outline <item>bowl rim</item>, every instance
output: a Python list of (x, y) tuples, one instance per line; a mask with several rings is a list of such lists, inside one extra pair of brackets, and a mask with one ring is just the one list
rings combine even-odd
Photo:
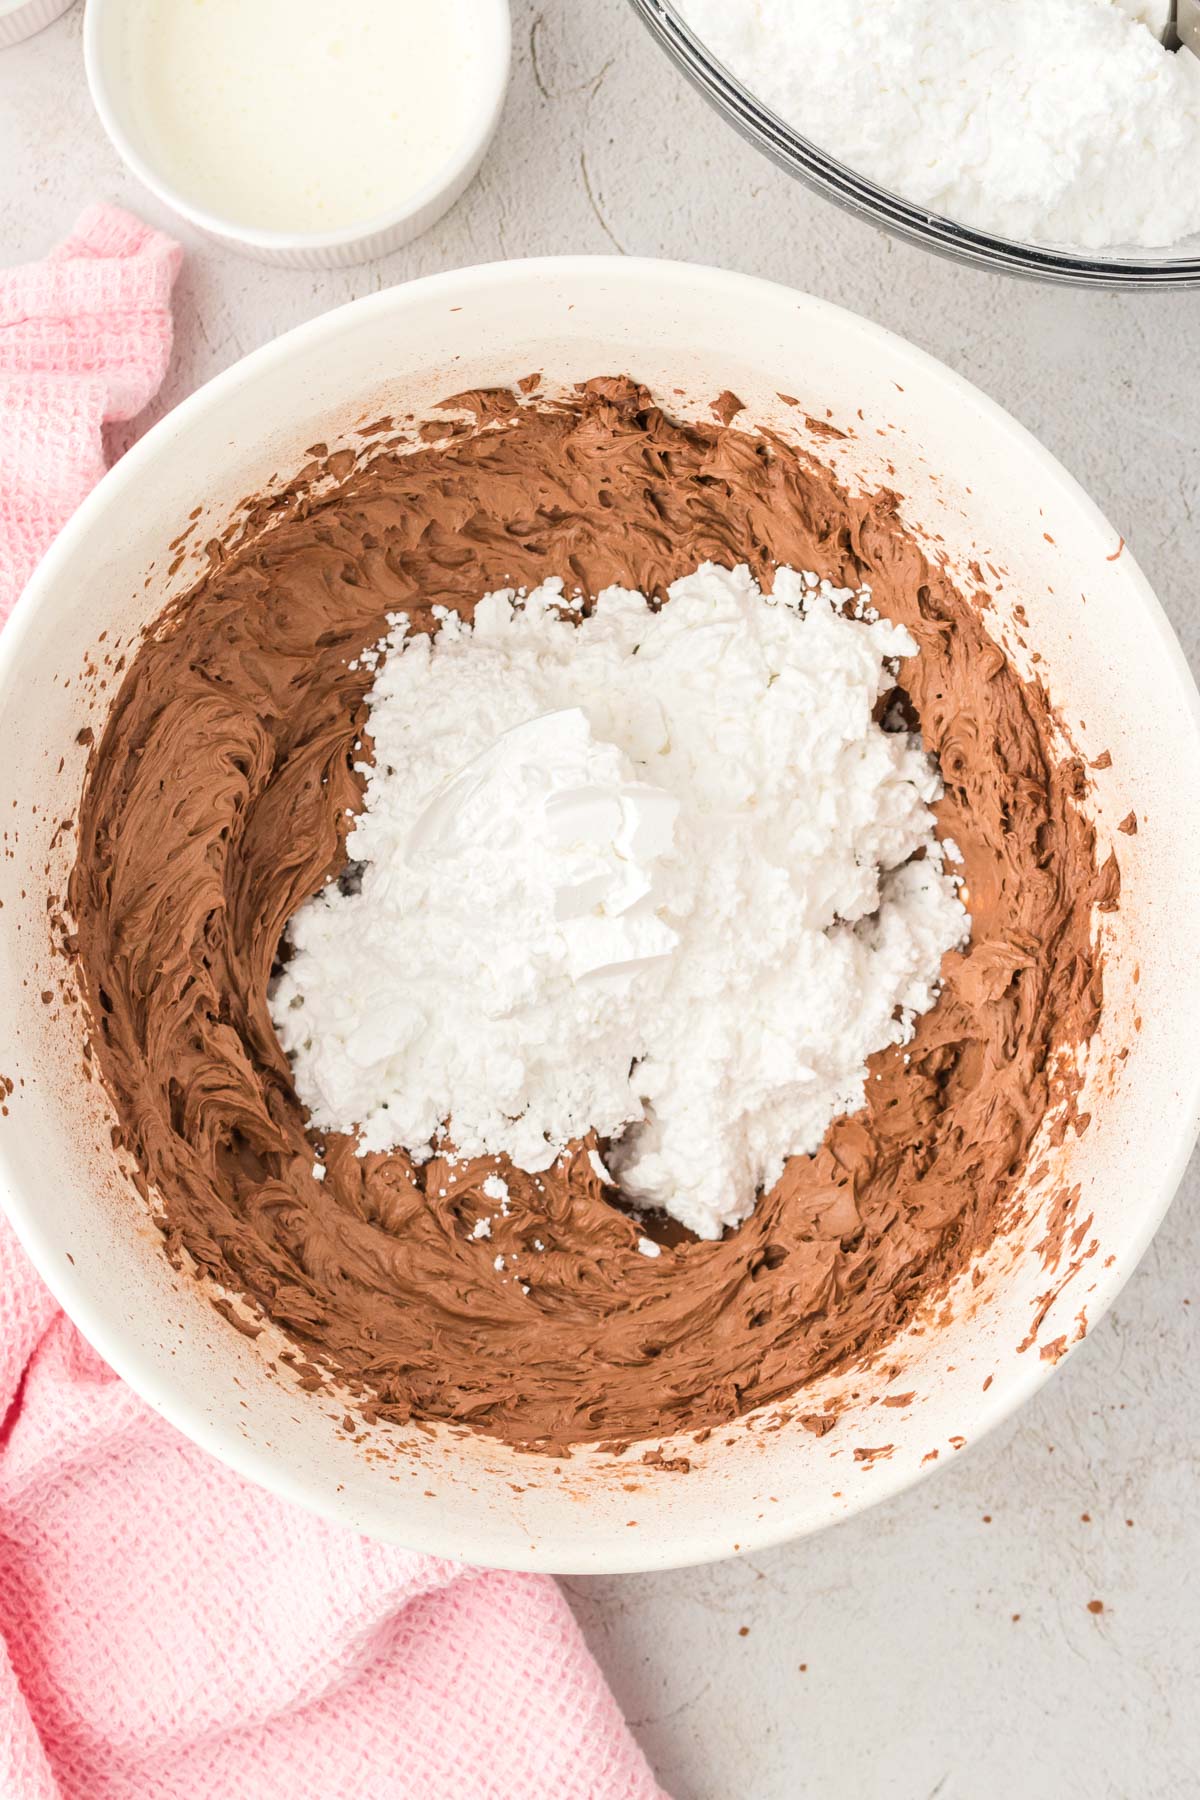
[[(402, 312), (414, 299), (461, 303), (501, 286), (599, 279), (628, 285), (632, 298), (646, 283), (695, 291), (697, 283), (738, 296), (747, 306), (782, 305), (843, 326), (963, 402), (983, 410), (1022, 457), (1033, 457), (1044, 477), (1107, 543), (1117, 536), (1098, 506), (1052, 453), (990, 396), (917, 345), (845, 308), (777, 282), (709, 266), (648, 258), (572, 255), (474, 265), (406, 281), (317, 315), (244, 356), (189, 395), (146, 432), (92, 490), (47, 551), (0, 634), (0, 701), (64, 564), (87, 539), (114, 501), (136, 489), (159, 455), (194, 417), (221, 408), (226, 396), (260, 372), (286, 362), (298, 350), (339, 334), (370, 313)], [(194, 1442), (247, 1479), (335, 1523), (365, 1529), (331, 1487), (292, 1473), (263, 1445), (250, 1444), (211, 1420), (197, 1405), (176, 1395), (168, 1370), (146, 1365), (113, 1315), (89, 1300), (82, 1278), (66, 1263), (30, 1192), (21, 1194), (4, 1137), (0, 1135), (0, 1201), (21, 1243), (55, 1298), (105, 1360), (149, 1405)], [(1130, 1217), (1120, 1254), (1111, 1267), (1099, 1269), (1089, 1303), (1092, 1331), (1138, 1265), (1175, 1195), (1200, 1127), (1200, 1066), (1199, 1060), (1181, 1082), (1173, 1117), (1164, 1128), (1159, 1178)], [(647, 1540), (559, 1561), (544, 1544), (491, 1560), (490, 1566), (559, 1573), (630, 1573), (692, 1566), (730, 1554), (724, 1520), (711, 1520), (663, 1543)], [(877, 1481), (822, 1519), (795, 1521), (782, 1504), (767, 1518), (740, 1523), (739, 1554), (753, 1554), (834, 1524), (904, 1491), (957, 1458), (922, 1467), (880, 1464)], [(1128, 549), (1122, 557), (1123, 575), (1141, 603), (1144, 625), (1156, 636), (1200, 745), (1200, 692), (1167, 614)], [(1033, 1357), (977, 1397), (969, 1448), (1002, 1423), (1051, 1378), (1059, 1365)], [(431, 1511), (409, 1548), (461, 1561), (462, 1538)]]
[(675, 0), (629, 0), (634, 11), (651, 36), (695, 89), (751, 144), (784, 171), (852, 215), (946, 259), (1022, 279), (1118, 291), (1136, 288), (1170, 291), (1200, 286), (1200, 239), (1187, 257), (1170, 255), (1170, 246), (1146, 247), (1145, 256), (1129, 254), (1136, 246), (1117, 247), (1117, 254), (1044, 244), (992, 234), (911, 202), (837, 159), (759, 99), (707, 46), (682, 16)]
[(22, 15), (29, 15), (24, 21), (27, 28), (18, 34), (0, 36), (0, 49), (15, 48), (46, 28), (75, 4), (75, 0), (0, 0), (0, 27), (9, 27), (22, 24)]
[(196, 203), (177, 187), (141, 152), (124, 122), (126, 108), (106, 75), (100, 37), (113, 15), (127, 9), (137, 0), (86, 0), (83, 28), (83, 47), (86, 78), (92, 103), (107, 137), (128, 169), (155, 197), (195, 227), (211, 235), (263, 253), (336, 251), (351, 248), (416, 220), (471, 172), (485, 151), (503, 112), (511, 75), (512, 28), (510, 0), (481, 0), (490, 12), (499, 54), (486, 58), (481, 105), (471, 119), (467, 133), (428, 180), (398, 206), (353, 225), (326, 231), (298, 232), (246, 225)]

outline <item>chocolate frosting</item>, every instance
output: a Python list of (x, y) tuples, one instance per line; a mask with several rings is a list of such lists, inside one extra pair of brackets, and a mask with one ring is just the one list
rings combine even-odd
[[(628, 1440), (725, 1421), (881, 1346), (1007, 1222), (1016, 1181), (1048, 1106), (1066, 1096), (1071, 1051), (1096, 1027), (1102, 982), (1092, 945), (1092, 906), (1116, 903), (1116, 864), (1098, 870), (1093, 832), (1076, 806), (1085, 778), (1078, 762), (1051, 753), (1052, 718), (1042, 689), (1019, 678), (981, 622), (983, 596), (963, 597), (899, 524), (895, 496), (849, 497), (823, 465), (781, 438), (671, 419), (632, 381), (604, 377), (555, 404), (484, 392), (446, 403), (474, 417), (423, 428), (416, 451), (384, 440), (365, 466), (316, 467), (259, 506), (137, 652), (91, 761), (70, 898), (95, 1051), (128, 1147), (157, 1201), (169, 1249), (283, 1328), (303, 1355), (386, 1417), (457, 1421), (521, 1444)], [(638, 1253), (636, 1226), (578, 1145), (540, 1178), (493, 1160), (415, 1167), (403, 1152), (358, 1158), (349, 1139), (310, 1134), (268, 1015), (266, 992), (288, 916), (345, 864), (344, 836), (360, 797), (370, 671), (352, 664), (397, 608), (426, 630), (439, 604), (466, 614), (488, 589), (557, 577), (591, 595), (613, 581), (657, 595), (704, 560), (747, 562), (766, 588), (780, 562), (872, 588), (881, 613), (906, 625), (921, 647), (899, 678), (947, 784), (938, 826), (962, 848), (974, 927), (969, 951), (946, 957), (944, 994), (908, 1046), (873, 1058), (866, 1110), (835, 1122), (817, 1156), (793, 1159), (741, 1229), (712, 1244), (666, 1232), (658, 1259)], [(510, 1187), (507, 1217), (480, 1190), (498, 1168)], [(480, 1215), (493, 1216), (489, 1240), (471, 1236)]]

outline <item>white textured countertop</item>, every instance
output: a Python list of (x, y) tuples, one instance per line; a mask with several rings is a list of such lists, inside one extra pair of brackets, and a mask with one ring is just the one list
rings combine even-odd
[[(1037, 1400), (993, 1437), (916, 1490), (820, 1537), (757, 1558), (657, 1577), (572, 1580), (567, 1591), (634, 1727), (674, 1800), (1133, 1800), (1200, 1793), (1200, 1403), (1194, 1392), (1200, 1300), (1200, 1162), (1195, 1161), (1166, 1225), (1117, 1305)], [(1128, 538), (1195, 662), (1200, 656), (1196, 515), (1200, 504), (1200, 294), (1111, 297), (1031, 287), (958, 269), (891, 241), (812, 198), (739, 142), (669, 68), (621, 0), (514, 0), (515, 68), (508, 108), (482, 176), (440, 227), (377, 267), (318, 275), (264, 268), (180, 233), (190, 251), (177, 292), (178, 347), (160, 409), (282, 329), (351, 297), (444, 267), (534, 253), (619, 251), (722, 263), (791, 283), (856, 309), (922, 344), (998, 398), (1060, 456)], [(0, 55), (0, 261), (33, 259), (96, 197), (115, 198), (173, 231), (175, 222), (123, 172), (92, 116), (82, 73), (79, 7), (42, 35)]]

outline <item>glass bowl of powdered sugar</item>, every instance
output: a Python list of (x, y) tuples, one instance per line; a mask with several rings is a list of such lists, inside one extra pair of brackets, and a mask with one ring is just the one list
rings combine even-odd
[(1200, 56), (1164, 47), (1171, 0), (930, 0), (741, 0), (631, 0), (655, 39), (718, 112), (778, 165), (847, 210), (938, 253), (982, 267), (1048, 281), (1105, 288), (1200, 286)]

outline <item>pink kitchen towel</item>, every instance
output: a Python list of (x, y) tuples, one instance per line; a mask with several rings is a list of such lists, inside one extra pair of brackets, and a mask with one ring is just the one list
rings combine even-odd
[(137, 415), (156, 393), (165, 372), (173, 338), (169, 295), (182, 258), (178, 245), (112, 206), (94, 206), (79, 219), (74, 233), (42, 262), (0, 270), (0, 623), (4, 620), (47, 544), (104, 472), (103, 425)]
[[(113, 1374), (62, 1313), (0, 1218), (0, 1797), (11, 1800), (423, 1800), (662, 1800), (555, 1583), (543, 1577), (484, 1571), (391, 1548), (336, 1528), (247, 1484), (160, 1419)], [(50, 539), (103, 470), (102, 424), (140, 412), (160, 383), (171, 347), (170, 290), (179, 262), (178, 247), (114, 208), (93, 208), (47, 263), (0, 272), (0, 621)]]

